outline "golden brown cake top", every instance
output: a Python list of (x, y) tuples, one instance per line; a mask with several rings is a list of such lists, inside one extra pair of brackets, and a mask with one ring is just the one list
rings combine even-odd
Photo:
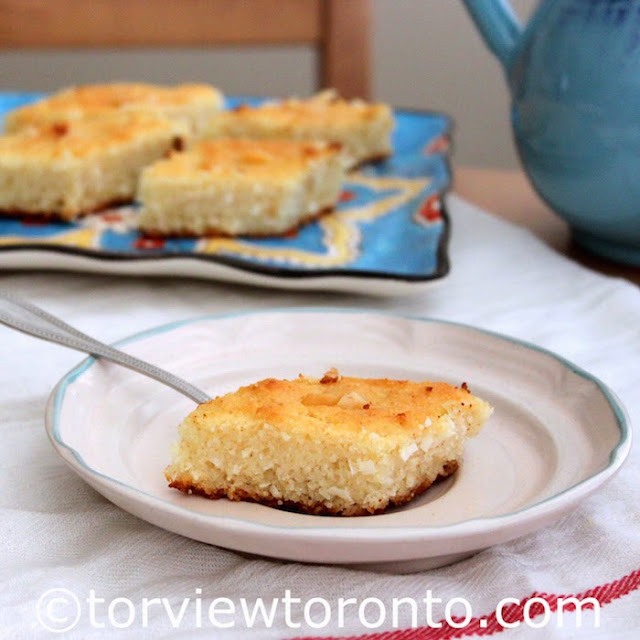
[(207, 84), (185, 84), (169, 87), (140, 83), (112, 83), (80, 86), (69, 88), (61, 91), (43, 102), (54, 108), (73, 106), (78, 106), (84, 108), (114, 107), (119, 108), (135, 105), (143, 105), (155, 106), (188, 104), (199, 99), (213, 99), (219, 95), (217, 90)]
[(359, 100), (348, 101), (340, 98), (330, 91), (326, 91), (306, 100), (292, 98), (287, 100), (267, 103), (254, 107), (242, 105), (233, 110), (221, 113), (218, 117), (232, 121), (247, 121), (270, 127), (289, 128), (311, 126), (326, 127), (331, 128), (347, 126), (380, 118), (391, 119), (391, 111), (389, 106), (379, 103), (369, 103)]
[[(451, 410), (465, 414), (480, 425), (490, 414), (492, 410), (489, 404), (471, 394), (464, 383), (460, 388), (443, 382), (415, 382), (403, 380), (373, 379), (340, 376), (335, 370), (331, 370), (321, 379), (300, 376), (295, 380), (266, 379), (200, 405), (191, 416), (192, 424), (205, 428), (215, 425), (218, 419), (248, 419), (269, 424), (277, 428), (284, 425), (291, 429), (304, 429), (313, 438), (314, 429), (324, 430), (334, 428), (342, 436), (372, 434), (384, 436), (418, 434)], [(469, 431), (474, 431), (472, 423)]]
[(340, 145), (320, 142), (305, 142), (289, 140), (251, 140), (239, 139), (228, 139), (206, 140), (196, 144), (185, 152), (172, 154), (170, 158), (158, 161), (145, 170), (147, 174), (157, 177), (174, 177), (204, 175), (215, 177), (250, 177), (262, 179), (283, 179), (296, 176), (302, 171), (306, 171), (312, 164), (321, 159), (340, 153)]
[(160, 117), (132, 112), (106, 116), (100, 119), (60, 121), (35, 127), (30, 127), (19, 132), (0, 137), (0, 152), (5, 160), (10, 158), (50, 160), (63, 159), (82, 159), (148, 136), (175, 134), (178, 139), (183, 132), (184, 126)]
[(110, 83), (78, 86), (64, 89), (36, 103), (19, 108), (7, 115), (7, 126), (11, 128), (62, 118), (95, 117), (117, 110), (163, 109), (182, 106), (202, 102), (209, 102), (215, 107), (221, 107), (222, 97), (218, 90), (206, 84), (185, 84), (169, 87), (140, 83)]

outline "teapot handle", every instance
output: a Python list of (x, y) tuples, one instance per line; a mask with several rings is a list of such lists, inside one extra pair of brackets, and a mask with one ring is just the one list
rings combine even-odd
[(522, 26), (515, 14), (511, 5), (507, 0), (463, 0), (467, 10), (490, 50), (495, 54), (505, 68), (508, 69), (514, 52), (522, 32)]

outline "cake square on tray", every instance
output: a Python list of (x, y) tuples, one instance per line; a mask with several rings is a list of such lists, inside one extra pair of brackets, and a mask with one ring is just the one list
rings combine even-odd
[(138, 198), (142, 205), (139, 227), (146, 234), (156, 236), (250, 235), (256, 236), (281, 235), (333, 208), (338, 200), (345, 175), (344, 158), (338, 145), (319, 142), (306, 142), (283, 140), (220, 139), (202, 141), (184, 152), (177, 153), (155, 163), (143, 171), (140, 182)]

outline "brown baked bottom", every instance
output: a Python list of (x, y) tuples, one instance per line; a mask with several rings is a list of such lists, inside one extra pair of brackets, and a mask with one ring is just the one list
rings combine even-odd
[(349, 169), (349, 173), (350, 172), (357, 170), (368, 164), (378, 163), (387, 159), (391, 157), (392, 153), (383, 153), (367, 157), (361, 160), (355, 165)]
[(426, 481), (402, 496), (390, 500), (385, 506), (378, 509), (369, 510), (355, 505), (347, 510), (333, 510), (320, 503), (313, 505), (308, 505), (286, 500), (264, 498), (243, 490), (238, 490), (228, 493), (222, 489), (212, 493), (190, 483), (175, 480), (169, 483), (169, 487), (174, 488), (186, 493), (198, 495), (214, 500), (224, 498), (234, 501), (248, 501), (279, 509), (304, 513), (311, 515), (344, 516), (363, 516), (380, 514), (392, 507), (399, 506), (408, 502), (423, 493), (436, 482), (454, 474), (459, 469), (459, 463), (454, 459), (444, 464), (443, 469), (434, 481)]

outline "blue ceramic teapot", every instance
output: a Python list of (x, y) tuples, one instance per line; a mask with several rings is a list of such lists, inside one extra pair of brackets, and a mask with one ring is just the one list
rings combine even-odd
[(616, 261), (640, 265), (640, 0), (543, 0), (524, 29), (505, 0), (464, 0), (466, 7), (490, 48), (504, 66), (512, 100), (512, 127), (521, 162), (534, 187), (551, 208), (570, 224), (575, 240), (587, 249)]

